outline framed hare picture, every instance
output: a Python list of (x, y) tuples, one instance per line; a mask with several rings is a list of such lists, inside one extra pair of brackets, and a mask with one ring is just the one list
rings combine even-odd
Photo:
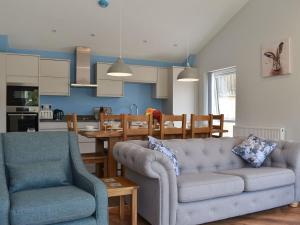
[(269, 77), (283, 75), (287, 75), (291, 73), (291, 63), (290, 48), (291, 42), (290, 38), (286, 38), (286, 39), (279, 40), (274, 42), (267, 45), (263, 45), (262, 48), (262, 75), (265, 77)]

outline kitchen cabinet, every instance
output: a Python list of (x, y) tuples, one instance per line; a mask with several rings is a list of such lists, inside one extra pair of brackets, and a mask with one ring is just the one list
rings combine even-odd
[(132, 69), (133, 74), (132, 76), (124, 77), (123, 76), (123, 80), (127, 82), (142, 83), (156, 83), (157, 81), (157, 67), (146, 66), (130, 65), (131, 71)]
[(70, 61), (68, 60), (52, 59), (41, 59), (40, 62), (40, 77), (39, 81), (40, 95), (50, 95), (65, 96), (69, 96), (70, 94)]
[(38, 86), (39, 82), (39, 56), (31, 55), (8, 54), (7, 54), (6, 57), (6, 75), (7, 83), (21, 83), (34, 86)]
[(133, 75), (132, 76), (122, 77), (115, 77), (107, 75), (107, 71), (111, 65), (112, 64), (98, 62), (96, 65), (96, 70), (97, 78), (100, 79), (116, 80), (128, 82), (139, 83), (156, 83), (157, 81), (157, 67), (145, 66), (133, 65), (129, 65), (133, 73)]
[(97, 97), (123, 97), (124, 95), (124, 85), (123, 81), (113, 80), (108, 80), (102, 79), (104, 80), (97, 80), (98, 87), (97, 88)]
[(5, 54), (0, 54), (0, 133), (6, 132), (6, 74), (5, 72), (6, 68), (5, 66), (6, 58)]
[(162, 99), (167, 99), (168, 97), (168, 86), (169, 72), (169, 68), (157, 68), (157, 82), (153, 87), (153, 98)]
[(97, 86), (98, 84), (96, 96), (99, 97), (123, 97), (124, 95), (124, 83), (121, 77), (108, 76), (107, 73), (108, 68), (112, 65), (111, 64), (105, 63), (99, 63), (99, 61), (96, 65), (96, 72)]
[[(197, 113), (198, 98), (196, 97), (198, 96), (197, 92), (198, 88), (197, 89), (198, 82), (187, 82), (177, 81), (177, 77), (180, 72), (185, 68), (183, 67), (173, 67), (169, 69), (168, 91), (168, 99), (166, 100), (166, 104), (164, 104), (164, 106), (163, 111), (168, 114), (172, 114), (176, 115), (182, 114), (184, 113), (188, 115)], [(195, 68), (195, 72), (197, 72), (196, 70)]]
[(102, 80), (119, 80), (119, 81), (123, 80), (122, 77), (111, 76), (107, 75), (107, 72), (109, 68), (112, 64), (106, 63), (99, 63), (99, 61), (96, 65), (96, 73), (97, 79)]

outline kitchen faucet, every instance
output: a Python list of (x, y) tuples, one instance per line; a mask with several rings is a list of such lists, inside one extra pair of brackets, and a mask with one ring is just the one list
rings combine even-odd
[(138, 110), (139, 112), (138, 107), (136, 104), (132, 104), (130, 107), (130, 114), (133, 114), (133, 109), (135, 106), (136, 110), (136, 115), (138, 115)]

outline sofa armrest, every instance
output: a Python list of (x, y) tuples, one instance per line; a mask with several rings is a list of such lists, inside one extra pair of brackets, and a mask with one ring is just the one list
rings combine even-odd
[(283, 147), (282, 151), (287, 164), (287, 167), (291, 169), (295, 172), (296, 177), (295, 194), (295, 199), (296, 201), (300, 201), (300, 143), (292, 142), (286, 142)]
[(9, 225), (9, 213), (10, 205), (9, 194), (6, 179), (5, 167), (4, 163), (3, 150), (2, 137), (0, 134), (0, 224), (3, 225)]
[(178, 202), (177, 189), (177, 180), (175, 172), (169, 159), (159, 152), (155, 151), (149, 149), (139, 145), (134, 142), (121, 142), (117, 143), (114, 147), (113, 154), (115, 159), (127, 168), (145, 177), (149, 178), (158, 179), (160, 187), (158, 191), (161, 191), (161, 202), (157, 202), (158, 206), (156, 206), (161, 208), (161, 213), (160, 224), (167, 224), (174, 225), (176, 221), (176, 210)]
[(76, 133), (69, 133), (71, 159), (73, 168), (72, 167), (73, 180), (74, 184), (81, 189), (84, 190), (94, 196), (96, 201), (96, 211), (95, 216), (97, 221), (97, 225), (108, 225), (108, 199), (106, 187), (104, 183), (98, 178), (88, 172), (81, 158), (77, 137)]
[(272, 152), (272, 166), (275, 167), (285, 167), (291, 169), (295, 172), (296, 177), (295, 194), (295, 199), (296, 201), (300, 201), (300, 143), (294, 142), (280, 142), (279, 145), (278, 149), (274, 153), (274, 155)]

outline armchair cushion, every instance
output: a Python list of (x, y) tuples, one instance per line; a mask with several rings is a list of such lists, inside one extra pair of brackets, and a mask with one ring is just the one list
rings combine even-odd
[(24, 164), (9, 164), (7, 165), (9, 173), (10, 185), (10, 192), (14, 192), (24, 190), (34, 189), (48, 187), (60, 186), (69, 184), (67, 180), (66, 172), (65, 174), (64, 170), (63, 165), (61, 161), (47, 161), (43, 162), (39, 162)]
[(52, 224), (55, 225), (97, 225), (96, 219), (93, 217), (86, 217), (88, 218), (81, 219), (74, 221), (72, 221), (60, 223)]
[(64, 186), (60, 187), (56, 187), (39, 189), (16, 192), (11, 194), (11, 206), (10, 217), (11, 225), (22, 225), (26, 224), (35, 225), (41, 225), (61, 223), (84, 218), (89, 217), (95, 213), (96, 205), (95, 198), (90, 194), (74, 186)]

